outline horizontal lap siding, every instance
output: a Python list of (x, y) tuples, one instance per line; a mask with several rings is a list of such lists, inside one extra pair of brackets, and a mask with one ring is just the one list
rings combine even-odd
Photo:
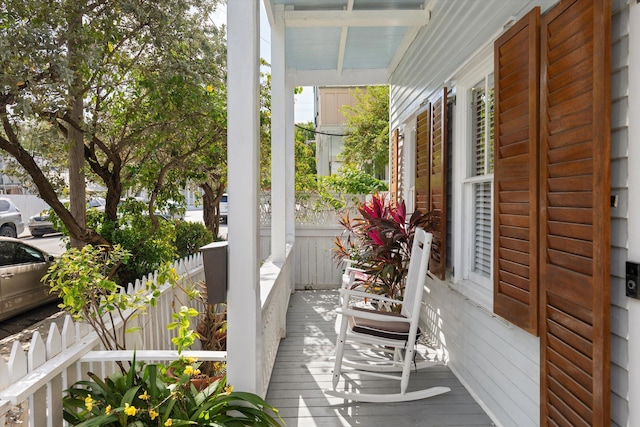
[(617, 207), (611, 208), (611, 354), (611, 426), (628, 426), (629, 409), (628, 394), (628, 336), (629, 332), (627, 302), (625, 291), (625, 269), (624, 262), (627, 258), (628, 193), (627, 189), (628, 165), (627, 159), (628, 135), (627, 131), (628, 115), (627, 110), (629, 41), (628, 36), (629, 6), (625, 0), (613, 0), (612, 5), (612, 74), (611, 95), (612, 99), (611, 130), (611, 194), (618, 197)]

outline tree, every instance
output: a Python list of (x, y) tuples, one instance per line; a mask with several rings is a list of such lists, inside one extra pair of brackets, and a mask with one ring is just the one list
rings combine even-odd
[(356, 106), (345, 106), (340, 110), (347, 118), (347, 134), (341, 155), (343, 161), (380, 179), (385, 179), (385, 169), (388, 163), (389, 141), (389, 86), (369, 86), (364, 90), (356, 89), (355, 95), (356, 101)]
[(311, 191), (317, 188), (317, 173), (315, 153), (315, 127), (313, 122), (296, 124), (294, 133), (295, 151), (295, 183), (296, 191)]
[[(136, 189), (138, 181), (150, 191), (149, 212), (152, 217), (156, 200), (175, 195), (183, 180), (168, 179), (174, 171), (223, 136), (224, 102), (224, 33), (211, 24), (209, 17), (218, 0), (158, 0), (151, 2), (140, 0), (6, 0), (0, 7), (0, 39), (4, 42), (0, 58), (0, 148), (13, 157), (31, 178), (41, 197), (51, 206), (75, 240), (97, 244), (110, 244), (105, 238), (84, 224), (84, 179), (82, 173), (104, 185), (107, 190), (105, 215), (113, 221), (117, 221), (117, 206), (126, 189)], [(70, 212), (58, 199), (55, 187), (41, 166), (32, 141), (25, 141), (25, 129), (44, 126), (47, 122), (57, 133), (49, 149), (72, 153), (68, 163), (79, 161), (79, 169), (70, 176), (71, 183), (81, 179), (80, 189), (73, 187), (71, 197), (83, 210)], [(83, 159), (72, 148), (79, 148)]]

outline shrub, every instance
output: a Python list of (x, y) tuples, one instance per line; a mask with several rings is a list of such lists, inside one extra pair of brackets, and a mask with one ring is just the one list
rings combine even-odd
[(199, 248), (214, 241), (213, 234), (203, 224), (183, 221), (179, 221), (175, 223), (175, 231), (176, 237), (175, 244), (178, 258), (182, 258), (198, 252)]

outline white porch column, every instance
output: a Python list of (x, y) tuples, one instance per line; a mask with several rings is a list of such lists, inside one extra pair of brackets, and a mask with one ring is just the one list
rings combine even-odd
[[(640, 168), (636, 167), (640, 159), (640, 77), (640, 24), (640, 4), (633, 0), (630, 4), (629, 30), (628, 113), (629, 120), (628, 133), (628, 255), (628, 261), (640, 262)], [(628, 347), (629, 355), (628, 377), (629, 383), (629, 415), (628, 426), (640, 425), (640, 408), (637, 403), (640, 402), (640, 328), (640, 301), (628, 297), (629, 311), (628, 323), (629, 327)]]
[(295, 240), (295, 131), (294, 104), (295, 100), (294, 93), (294, 86), (290, 79), (286, 79), (285, 89), (286, 117), (286, 162), (285, 166), (286, 174), (286, 205), (285, 218), (286, 244), (293, 244)]
[(259, 283), (259, 218), (258, 209), (259, 153), (259, 1), (229, 1), (227, 7), (228, 79), (228, 187), (230, 195), (228, 221), (229, 262), (228, 321), (229, 326), (227, 343), (228, 359), (228, 380), (237, 390), (258, 393), (263, 391), (261, 306)]
[(272, 261), (279, 266), (283, 265), (286, 257), (286, 214), (287, 156), (286, 147), (287, 125), (286, 102), (287, 98), (285, 44), (285, 34), (283, 18), (283, 6), (279, 5), (275, 7), (274, 20), (271, 30), (271, 145), (271, 166), (272, 170), (271, 185), (271, 251)]

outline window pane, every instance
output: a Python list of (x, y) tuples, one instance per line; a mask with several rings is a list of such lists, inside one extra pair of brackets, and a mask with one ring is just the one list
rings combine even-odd
[(484, 79), (480, 82), (471, 90), (472, 108), (472, 129), (473, 133), (472, 164), (472, 176), (479, 176), (491, 173), (493, 172), (493, 147), (494, 131), (493, 127), (494, 123), (494, 102), (493, 75), (489, 75), (487, 79)]
[(473, 184), (473, 199), (474, 203), (473, 210), (474, 217), (473, 228), (473, 256), (472, 271), (489, 279), (491, 270), (491, 182), (483, 182)]
[(488, 78), (488, 93), (487, 100), (488, 122), (488, 139), (487, 143), (488, 147), (488, 160), (487, 173), (493, 173), (494, 167), (493, 162), (494, 164), (494, 79), (492, 73)]
[(485, 153), (486, 147), (485, 143), (486, 139), (486, 120), (485, 87), (484, 80), (472, 88), (472, 126), (473, 132), (472, 165), (472, 176), (485, 175)]

